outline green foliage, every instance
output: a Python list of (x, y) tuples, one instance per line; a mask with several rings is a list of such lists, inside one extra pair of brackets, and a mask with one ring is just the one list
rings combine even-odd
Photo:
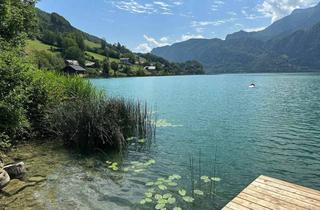
[(104, 59), (102, 66), (103, 70), (103, 74), (106, 76), (109, 76), (109, 72), (110, 68), (109, 61), (106, 59)]
[(78, 47), (76, 46), (72, 46), (68, 48), (67, 47), (64, 53), (64, 57), (65, 59), (78, 60), (81, 65), (84, 65), (85, 63), (85, 56), (84, 52)]
[(3, 41), (8, 43), (12, 46), (18, 46), (23, 44), (25, 36), (31, 36), (33, 31), (36, 27), (36, 16), (34, 10), (34, 1), (16, 0), (2, 0), (0, 4), (0, 42)]
[(33, 51), (32, 56), (33, 61), (38, 68), (40, 69), (55, 70), (60, 71), (65, 66), (63, 58), (58, 54), (51, 53), (47, 51), (42, 50), (40, 51)]
[(111, 61), (111, 69), (115, 71), (118, 71), (118, 63), (117, 63), (113, 61), (112, 63)]

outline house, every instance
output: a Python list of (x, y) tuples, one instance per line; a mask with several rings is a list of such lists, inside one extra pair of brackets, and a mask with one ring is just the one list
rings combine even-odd
[(66, 65), (74, 65), (79, 66), (79, 62), (76, 60), (67, 60), (65, 61)]
[(131, 65), (130, 58), (120, 58), (120, 63), (126, 65)]
[(96, 64), (95, 62), (86, 62), (85, 65), (85, 67), (94, 68)]
[(156, 66), (145, 66), (144, 69), (147, 70), (156, 70)]
[(85, 69), (79, 65), (70, 65), (66, 66), (63, 70), (63, 72), (70, 74), (82, 74), (80, 75), (86, 74), (87, 70), (86, 72), (86, 69)]

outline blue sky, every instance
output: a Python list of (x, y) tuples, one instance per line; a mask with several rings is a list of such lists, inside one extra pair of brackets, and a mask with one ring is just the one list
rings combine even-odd
[(280, 18), (289, 14), (296, 8), (303, 8), (312, 6), (319, 2), (319, 0), (212, 0), (115, 0), (41, 0), (38, 7), (48, 12), (56, 12), (62, 15), (72, 23), (76, 27), (89, 33), (97, 36), (106, 38), (107, 42), (114, 43), (119, 42), (136, 52), (147, 52), (156, 47), (163, 46), (193, 38), (220, 38), (224, 39), (227, 34), (242, 30), (251, 31), (260, 30), (269, 25)]

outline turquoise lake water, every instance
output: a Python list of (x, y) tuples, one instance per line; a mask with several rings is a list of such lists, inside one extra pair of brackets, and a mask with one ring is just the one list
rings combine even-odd
[[(156, 112), (157, 119), (164, 123), (162, 127), (157, 128), (155, 141), (147, 152), (137, 152), (137, 156), (147, 156), (156, 160), (156, 164), (148, 171), (141, 175), (141, 179), (177, 174), (182, 175), (186, 186), (190, 177), (189, 158), (194, 158), (194, 166), (201, 175), (215, 176), (222, 179), (215, 186), (216, 194), (215, 207), (219, 208), (231, 199), (252, 181), (260, 175), (270, 176), (320, 190), (320, 74), (238, 74), (234, 75), (159, 77), (104, 79), (97, 79), (91, 80), (96, 87), (106, 90), (109, 96), (122, 97), (147, 102)], [(257, 88), (247, 88), (253, 82), (257, 84)], [(123, 199), (131, 200), (127, 196), (123, 195)], [(134, 180), (139, 183), (139, 177)], [(131, 154), (135, 156), (134, 150)]]

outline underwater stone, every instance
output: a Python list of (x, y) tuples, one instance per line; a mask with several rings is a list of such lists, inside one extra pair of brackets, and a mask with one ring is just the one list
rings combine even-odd
[(10, 180), (10, 176), (8, 174), (5, 170), (0, 170), (0, 189), (8, 184)]
[(31, 177), (27, 180), (30, 182), (36, 182), (36, 183), (45, 181), (47, 179), (45, 177), (39, 176), (34, 176), (36, 177)]
[(26, 173), (26, 169), (24, 163), (22, 162), (18, 162), (20, 163), (12, 164), (8, 165), (3, 168), (9, 175), (12, 179), (15, 178), (20, 178)]
[(19, 180), (17, 179), (13, 179), (15, 180), (11, 180), (11, 181), (8, 185), (3, 188), (2, 189), (1, 191), (7, 195), (11, 196), (16, 194), (21, 191), (30, 186), (34, 186), (36, 184), (35, 182), (31, 182), (27, 183)]

